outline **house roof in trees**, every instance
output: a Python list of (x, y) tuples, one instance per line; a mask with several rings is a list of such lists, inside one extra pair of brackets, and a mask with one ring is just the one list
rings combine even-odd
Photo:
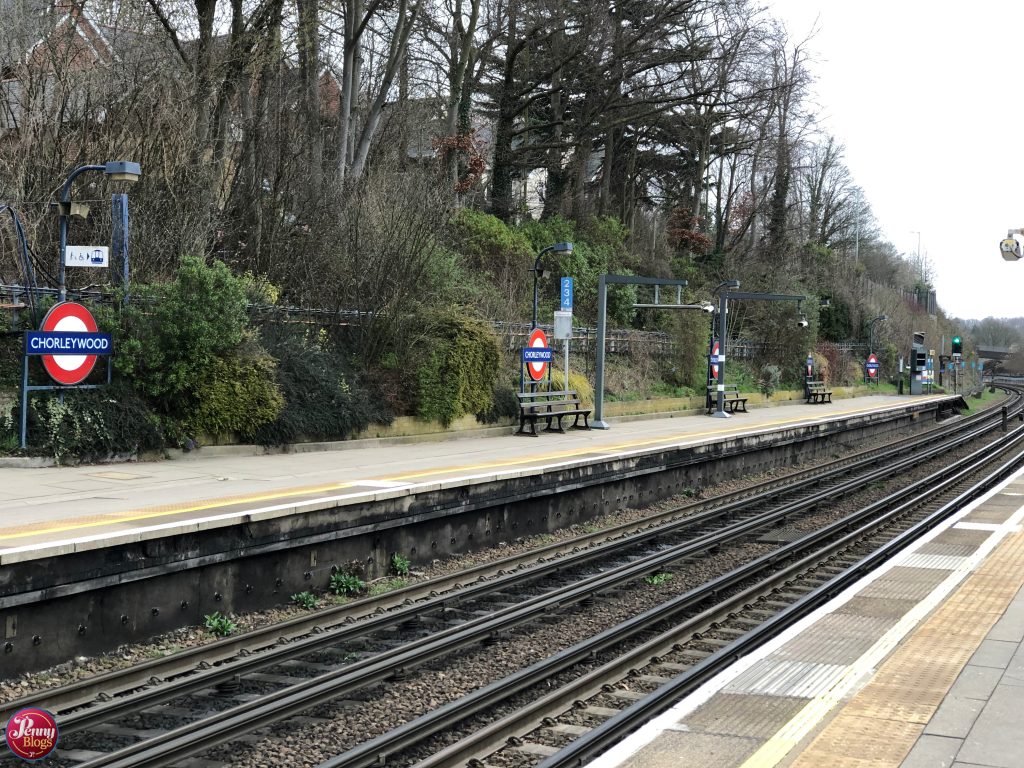
[[(160, 34), (150, 34), (121, 25), (104, 24), (89, 12), (85, 0), (0, 0), (0, 18), (14, 19), (20, 33), (0, 42), (0, 75), (9, 79), (14, 76), (11, 70), (19, 63), (38, 69), (52, 68), (58, 61), (62, 67), (70, 66), (83, 69), (100, 64), (110, 64), (124, 57), (147, 59), (165, 68), (169, 62), (178, 60), (169, 42)], [(11, 50), (11, 44), (20, 46), (20, 50)]]

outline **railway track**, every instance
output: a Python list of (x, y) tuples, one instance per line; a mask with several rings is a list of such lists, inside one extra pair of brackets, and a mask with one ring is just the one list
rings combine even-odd
[[(31, 700), (57, 710), (64, 738), (73, 745), (63, 753), (64, 763), (90, 766), (171, 765), (335, 700), (351, 701), (373, 686), (407, 679), (415, 670), (452, 654), (507, 641), (509, 635), (561, 615), (584, 612), (597, 600), (615, 600), (637, 582), (660, 575), (678, 579), (697, 562), (735, 546), (764, 552), (697, 584), (679, 595), (517, 671), (515, 679), (501, 678), (384, 734), (377, 734), (324, 765), (369, 765), (413, 749), (430, 753), (421, 765), (458, 765), (493, 753), (495, 739), (518, 738), (565, 704), (594, 695), (583, 689), (537, 696), (530, 686), (555, 687), (553, 681), (581, 662), (592, 668), (575, 676), (601, 688), (610, 684), (612, 667), (635, 667), (634, 654), (660, 657), (673, 650), (653, 652), (649, 636), (698, 634), (705, 651), (692, 648), (652, 673), (639, 675), (648, 684), (665, 677), (664, 672), (703, 667), (695, 652), (717, 659), (731, 644), (775, 622), (770, 608), (783, 609), (777, 584), (811, 571), (806, 583), (819, 586), (846, 571), (853, 531), (897, 525), (891, 506), (910, 504), (910, 488), (852, 516), (844, 516), (782, 545), (766, 533), (806, 519), (865, 484), (881, 483), (999, 428), (999, 412), (961, 420), (957, 438), (951, 425), (879, 450), (863, 452), (754, 489), (669, 510), (652, 519), (546, 548), (530, 558), (513, 558), (395, 593), (376, 615), (355, 620), (367, 604), (347, 606), (281, 627), (200, 649), (128, 675), (112, 675)], [(516, 725), (500, 717), (461, 747), (430, 745), (431, 738), (456, 732), (460, 724), (491, 711), (527, 712), (509, 694), (552, 703), (543, 714), (533, 709)], [(104, 735), (103, 741), (124, 747), (104, 754), (90, 748), (89, 739), (70, 741), (74, 735)], [(587, 732), (579, 723), (553, 723), (554, 742)], [(554, 749), (553, 744), (534, 739), (515, 749), (536, 758)], [(139, 713), (153, 713), (163, 725), (146, 728)], [(916, 485), (932, 489), (939, 479), (929, 475)], [(730, 612), (736, 625), (720, 624)], [(745, 615), (736, 607), (756, 603)], [(613, 708), (594, 704), (605, 716)], [(607, 668), (597, 661), (611, 653)], [(897, 535), (890, 529), (873, 537)]]

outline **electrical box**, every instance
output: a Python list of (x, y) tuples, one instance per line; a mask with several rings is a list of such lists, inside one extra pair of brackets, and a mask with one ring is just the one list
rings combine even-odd
[(565, 311), (554, 311), (554, 325), (553, 338), (558, 339), (568, 339), (572, 338), (572, 323), (573, 313)]

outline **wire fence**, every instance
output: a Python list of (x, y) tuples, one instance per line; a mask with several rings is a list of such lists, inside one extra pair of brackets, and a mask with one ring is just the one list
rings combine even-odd
[[(248, 304), (248, 313), (255, 323), (269, 322), (314, 324), (326, 327), (355, 325), (372, 317), (372, 313), (356, 310), (257, 304)], [(680, 353), (680, 344), (667, 332), (609, 328), (606, 332), (605, 355), (631, 358), (668, 359)], [(573, 360), (582, 360), (582, 367), (589, 372), (594, 368), (597, 352), (597, 328), (592, 326), (573, 326), (571, 345)], [(530, 323), (490, 322), (504, 350), (511, 353), (526, 346), (533, 328)], [(779, 345), (746, 339), (731, 339), (728, 344), (729, 354), (732, 359), (749, 360), (764, 359), (780, 351)], [(17, 314), (29, 308), (29, 291), (24, 285), (0, 284), (0, 308), (11, 310), (10, 328), (17, 327)], [(102, 288), (68, 290), (68, 299), (112, 305), (121, 299), (121, 294)], [(827, 343), (832, 357), (847, 360), (860, 359), (868, 354), (867, 344), (858, 342)], [(58, 291), (52, 288), (38, 288), (33, 291), (37, 301), (44, 298), (57, 299)], [(553, 338), (553, 325), (543, 323), (538, 326), (547, 333), (553, 346), (562, 347)]]

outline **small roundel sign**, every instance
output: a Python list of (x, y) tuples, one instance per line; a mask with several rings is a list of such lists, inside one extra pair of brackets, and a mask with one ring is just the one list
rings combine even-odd
[[(75, 302), (62, 302), (53, 306), (44, 318), (39, 330), (45, 333), (97, 333), (98, 326), (91, 312), (84, 306)], [(43, 365), (51, 377), (60, 384), (69, 385), (78, 384), (86, 379), (96, 365), (97, 355), (83, 354), (43, 354), (42, 359)]]
[(5, 730), (6, 744), (13, 754), (25, 760), (38, 760), (47, 756), (55, 750), (59, 739), (59, 731), (54, 716), (46, 710), (35, 708), (25, 708), (15, 713), (8, 722)]
[[(527, 369), (531, 379), (534, 381), (540, 381), (546, 374), (548, 367), (548, 362), (527, 362)], [(539, 328), (535, 328), (529, 337), (528, 346), (532, 348), (540, 348), (544, 349), (548, 348), (548, 341), (545, 333)]]
[(877, 357), (872, 352), (867, 359), (866, 366), (869, 378), (877, 378), (877, 375), (879, 367), (879, 363)]

